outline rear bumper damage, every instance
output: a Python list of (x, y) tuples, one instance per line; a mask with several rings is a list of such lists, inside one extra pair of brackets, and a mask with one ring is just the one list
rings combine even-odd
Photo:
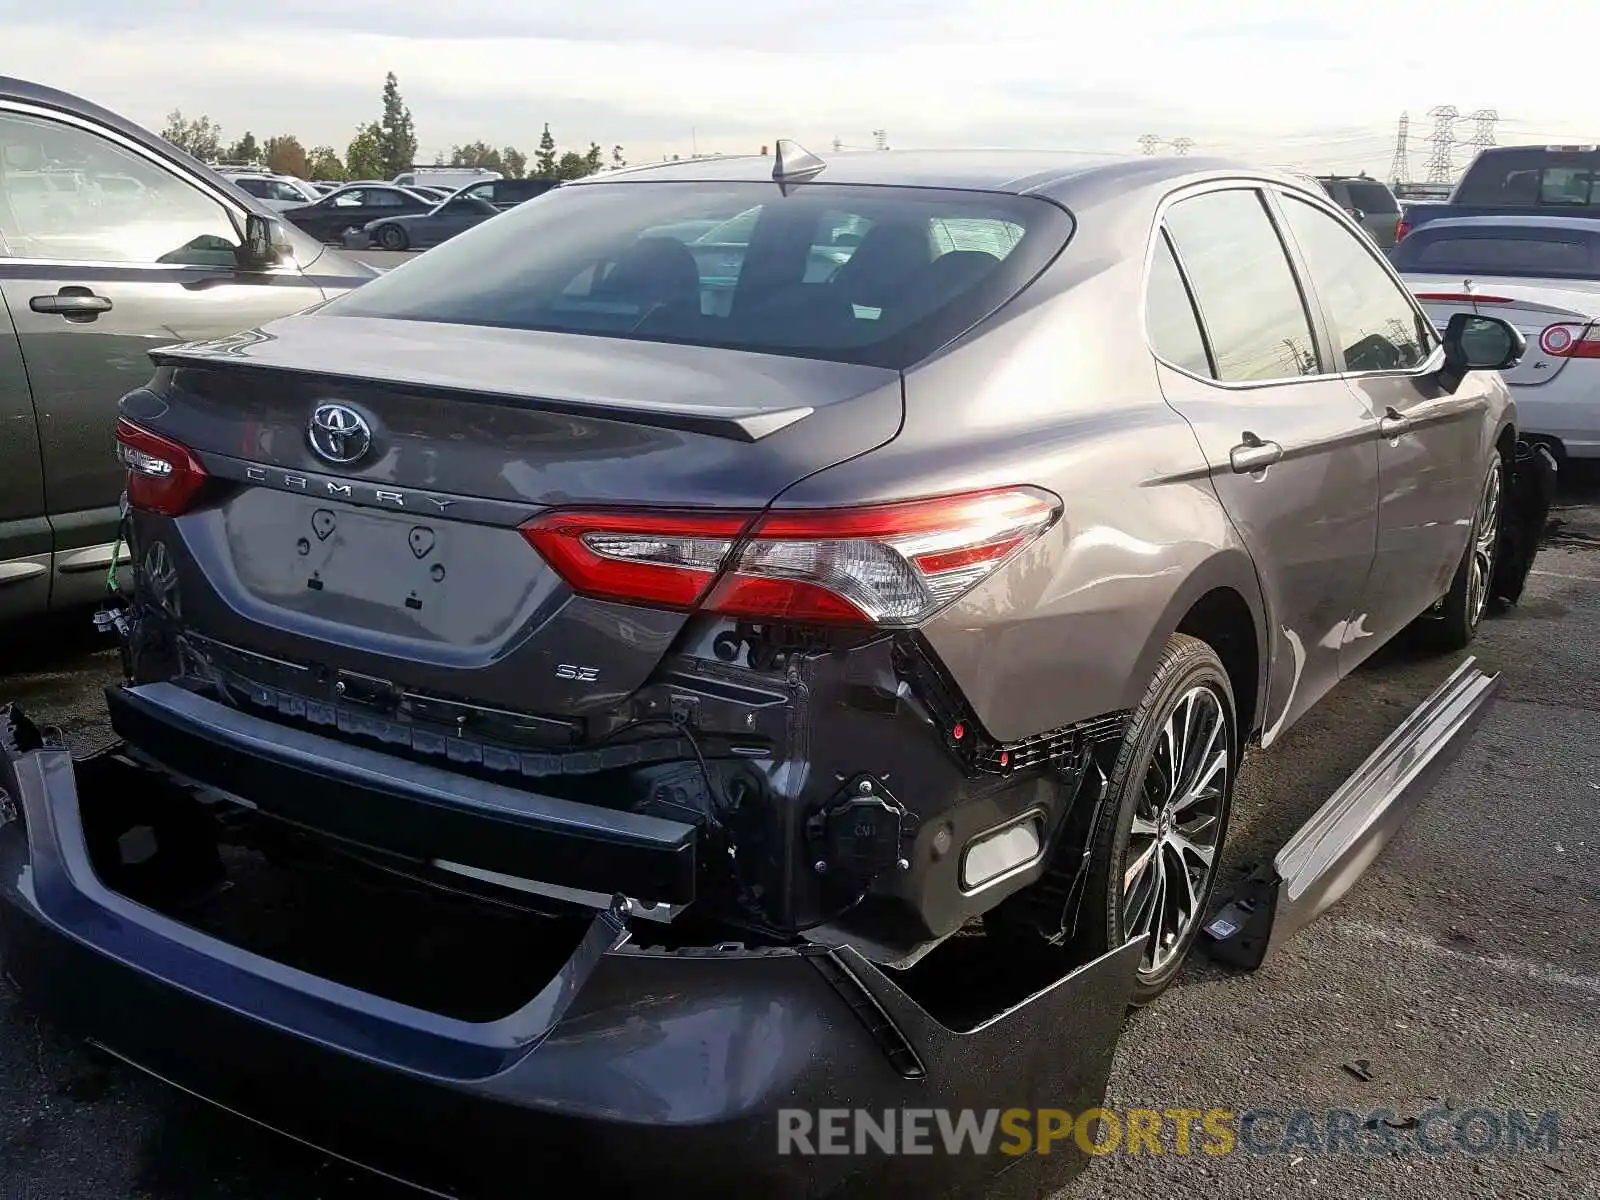
[(652, 948), (635, 936), (627, 905), (589, 913), (570, 953), (538, 992), (498, 1019), (467, 1020), (385, 998), (245, 950), (112, 888), (105, 856), (128, 844), (127, 823), (155, 825), (155, 845), (185, 836), (164, 827), (146, 787), (171, 788), (170, 780), (112, 750), (76, 764), (60, 749), (0, 753), (0, 785), (12, 800), (0, 814), (0, 959), (31, 1002), (113, 1054), (190, 1092), (324, 1149), (446, 1193), (506, 1194), (560, 1162), (605, 1163), (601, 1188), (694, 1186), (697, 1194), (837, 1195), (881, 1191), (887, 1178), (931, 1192), (1040, 1195), (1083, 1164), (1070, 1139), (1049, 1155), (824, 1155), (801, 1160), (779, 1154), (780, 1110), (1051, 1107), (1079, 1111), (1100, 1103), (1140, 946), (1136, 942), (1036, 990), (1018, 1005), (970, 1021), (931, 1011), (909, 986), (848, 948), (715, 946)]

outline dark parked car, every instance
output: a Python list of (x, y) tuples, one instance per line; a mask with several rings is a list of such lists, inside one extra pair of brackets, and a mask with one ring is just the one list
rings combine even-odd
[(19, 80), (0, 77), (0, 431), (0, 621), (93, 602), (103, 596), (115, 552), (125, 468), (109, 458), (116, 398), (148, 374), (148, 350), (174, 341), (215, 338), (300, 309), (375, 276), (373, 271), (290, 230), (279, 245), (252, 245), (247, 235), (249, 219), (274, 215), (271, 209), (159, 137), (75, 96)]
[(314, 203), (284, 210), (281, 216), (319, 241), (339, 243), (350, 229), (358, 229), (379, 218), (427, 213), (438, 201), (405, 188), (386, 184), (358, 184), (339, 188)]
[[(131, 680), (107, 694), (123, 757), (74, 770), (61, 756), (23, 758), (26, 820), (0, 829), (0, 922), (19, 931), (12, 970), (110, 1047), (169, 1079), (308, 1138), (447, 1139), (477, 1172), (518, 1179), (537, 1144), (608, 1148), (594, 1162), (654, 1188), (690, 1169), (761, 1169), (770, 1196), (881, 1165), (871, 1154), (796, 1162), (772, 1154), (773, 1108), (914, 1106), (965, 1073), (993, 1073), (997, 1041), (911, 999), (914, 963), (965, 962), (957, 932), (981, 917), (1011, 964), (1050, 962), (1071, 1014), (1026, 1036), (1021, 1053), (1067, 1062), (1073, 1104), (1100, 1072), (1127, 996), (1149, 1002), (1174, 979), (1207, 910), (1245, 747), (1270, 746), (1339, 681), (1407, 626), (1452, 650), (1473, 639), (1498, 574), (1517, 415), (1499, 374), (1523, 348), (1503, 321), (1465, 316), (1440, 337), (1370, 240), (1330, 201), (1285, 178), (1212, 159), (1101, 161), (1045, 154), (868, 152), (821, 162), (782, 142), (773, 157), (692, 162), (567, 184), (330, 303), (247, 336), (157, 352), (155, 377), (121, 402), (137, 586), (123, 625)], [(232, 920), (262, 876), (287, 882), (308, 871), (289, 936), (261, 943)], [(710, 287), (689, 245), (644, 232), (702, 219), (718, 229)], [(990, 981), (958, 967), (947, 977), (967, 1003)], [(370, 898), (358, 911), (327, 897), (340, 879)]]
[(537, 178), (513, 179), (502, 178), (469, 185), (461, 189), (457, 194), (473, 197), (487, 201), (499, 209), (508, 209), (545, 193), (560, 185), (560, 180)]
[(486, 201), (462, 194), (445, 200), (425, 213), (382, 217), (346, 234), (343, 240), (346, 248), (355, 249), (374, 247), (395, 251), (432, 247), (499, 214), (501, 210)]
[(1317, 177), (1317, 181), (1334, 201), (1359, 225), (1364, 229), (1378, 246), (1385, 249), (1394, 245), (1400, 236), (1401, 207), (1390, 188), (1382, 182), (1364, 175), (1356, 176), (1325, 175)]

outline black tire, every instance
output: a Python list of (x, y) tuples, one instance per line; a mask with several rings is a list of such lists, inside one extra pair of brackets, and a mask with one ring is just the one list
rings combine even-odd
[(1496, 451), (1479, 491), (1479, 498), (1467, 544), (1449, 590), (1438, 604), (1417, 623), (1417, 632), (1425, 648), (1440, 653), (1451, 653), (1465, 648), (1474, 640), (1492, 597), (1492, 585), (1501, 550), (1506, 471), (1503, 455)]
[(406, 232), (402, 227), (393, 224), (381, 226), (377, 232), (377, 240), (382, 248), (389, 251), (403, 251), (409, 248), (409, 238)]
[[(1079, 923), (1078, 952), (1088, 958), (1124, 945), (1135, 935), (1139, 923), (1135, 892), (1147, 876), (1134, 875), (1132, 889), (1124, 885), (1130, 873), (1130, 850), (1139, 855), (1143, 842), (1135, 842), (1135, 817), (1148, 826), (1153, 794), (1171, 757), (1163, 738), (1170, 719), (1176, 724), (1183, 708), (1197, 692), (1206, 696), (1204, 712), (1213, 704), (1221, 723), (1216, 742), (1225, 755), (1214, 797), (1185, 810), (1211, 816), (1209, 864), (1195, 860), (1195, 872), (1190, 872), (1190, 852), (1164, 844), (1160, 830), (1195, 832), (1196, 822), (1158, 816), (1150, 868), (1163, 872), (1181, 867), (1191, 886), (1175, 896), (1168, 936), (1160, 946), (1149, 944), (1137, 974), (1130, 1002), (1137, 1007), (1152, 1002), (1173, 982), (1205, 921), (1225, 839), (1242, 740), (1238, 735), (1235, 701), (1227, 672), (1212, 647), (1200, 640), (1180, 633), (1171, 638), (1140, 704), (1133, 713), (1111, 775), (1108, 801), (1090, 838), (1090, 865)], [(1216, 762), (1215, 753), (1198, 745), (1207, 736), (1202, 728), (1195, 733), (1197, 744), (1187, 749), (1204, 770)], [(1180, 754), (1179, 787), (1169, 789), (1169, 802), (1181, 797), (1188, 767)], [(1192, 898), (1189, 917), (1180, 920), (1183, 900)]]

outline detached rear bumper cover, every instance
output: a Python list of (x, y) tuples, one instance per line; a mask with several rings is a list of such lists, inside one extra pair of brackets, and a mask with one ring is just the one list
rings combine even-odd
[(828, 1156), (805, 1160), (778, 1156), (778, 1109), (1041, 1106), (1080, 1110), (1100, 1103), (1141, 942), (1089, 964), (970, 1033), (943, 1027), (881, 971), (847, 949), (647, 951), (633, 946), (618, 918), (599, 911), (577, 951), (541, 992), (503, 1020), (473, 1024), (398, 1004), (272, 962), (184, 926), (107, 889), (91, 868), (81, 821), (73, 762), (64, 751), (45, 749), (0, 758), (0, 785), (13, 799), (9, 818), (0, 810), (0, 958), (34, 1002), (114, 1053), (192, 1092), (309, 1142), (435, 1188), (522, 1192), (553, 1162), (583, 1162), (606, 1183), (752, 1195), (831, 1195), (883, 1189), (885, 1173), (928, 1194), (990, 1190), (999, 1168), (1005, 1194), (1035, 1194), (1080, 1162), (1069, 1142), (1047, 1156)]

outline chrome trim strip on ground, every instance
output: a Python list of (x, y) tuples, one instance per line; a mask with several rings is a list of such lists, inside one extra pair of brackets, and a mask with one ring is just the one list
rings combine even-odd
[(1404, 823), (1412, 808), (1461, 750), (1499, 686), (1500, 676), (1486, 674), (1471, 656), (1404, 720), (1288, 841), (1269, 864), (1258, 869), (1220, 907), (1204, 929), (1201, 941), (1214, 958), (1250, 969), (1258, 967), (1268, 953), (1343, 897)]

